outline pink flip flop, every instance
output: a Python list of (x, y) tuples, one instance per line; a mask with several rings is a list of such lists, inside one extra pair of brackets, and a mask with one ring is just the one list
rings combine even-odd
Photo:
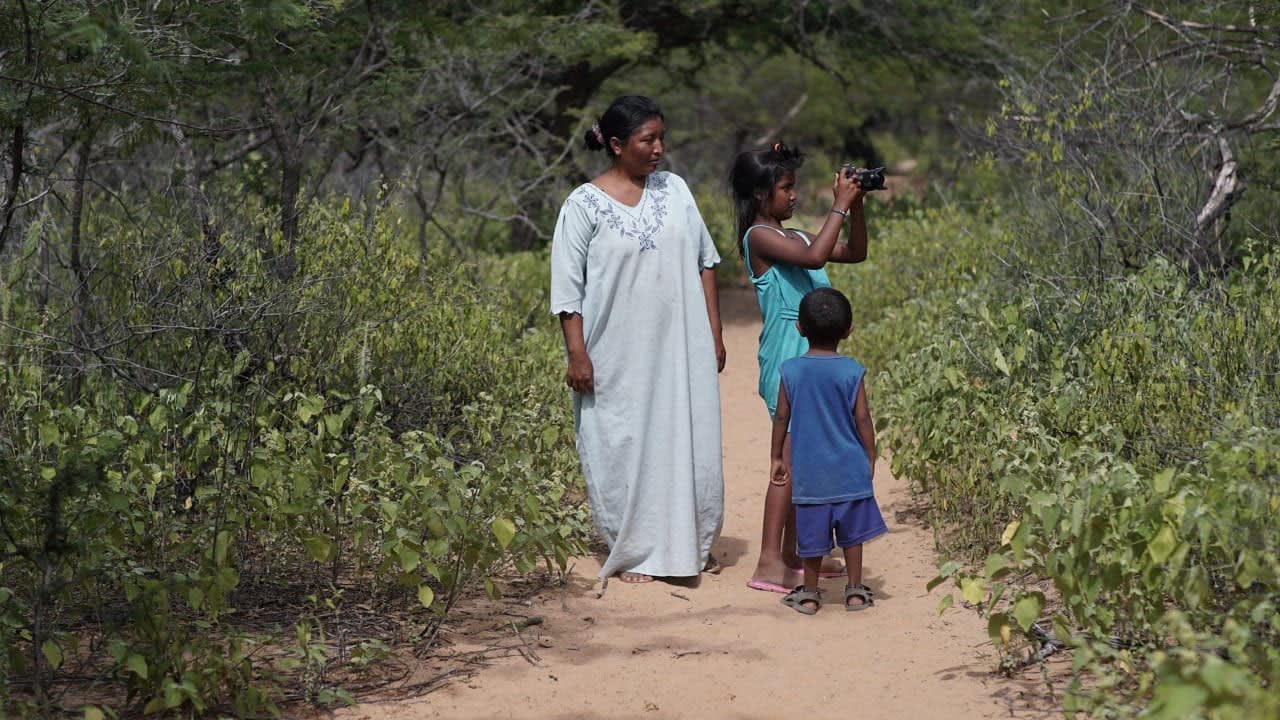
[(792, 589), (776, 583), (752, 579), (747, 582), (747, 587), (755, 590), (759, 590), (784, 594), (790, 593)]

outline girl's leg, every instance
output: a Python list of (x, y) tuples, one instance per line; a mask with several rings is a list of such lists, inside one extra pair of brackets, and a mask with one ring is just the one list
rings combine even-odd
[(788, 518), (793, 518), (790, 486), (778, 486), (770, 483), (765, 496), (760, 555), (750, 584), (758, 589), (763, 589), (787, 592), (801, 581), (800, 573), (790, 568), (784, 563), (782, 542), (784, 525), (791, 525), (791, 551), (794, 555), (794, 521), (788, 522)]

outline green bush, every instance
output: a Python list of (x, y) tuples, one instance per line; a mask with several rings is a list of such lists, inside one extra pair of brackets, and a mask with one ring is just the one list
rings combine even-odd
[(1030, 632), (1050, 602), (1033, 582), (1047, 577), (1057, 591), (1051, 625), (1092, 679), (1075, 683), (1068, 709), (1127, 716), (1143, 708), (1150, 717), (1181, 717), (1191, 711), (1210, 717), (1263, 717), (1275, 713), (1280, 664), (1275, 606), (1280, 598), (1280, 565), (1273, 518), (1280, 505), (1277, 457), (1280, 420), (1280, 338), (1266, 328), (1277, 327), (1277, 261), (1265, 255), (1224, 284), (1192, 285), (1177, 268), (1158, 260), (1132, 276), (1101, 285), (1027, 284), (1020, 293), (974, 291), (941, 318), (947, 329), (921, 348), (894, 361), (879, 379), (878, 418), (884, 420), (895, 467), (928, 494), (936, 526), (949, 528), (950, 551), (968, 558), (978, 570), (950, 562), (935, 582), (953, 576), (963, 597), (986, 612), (993, 641), (1012, 658), (1011, 636)]
[[(442, 249), (423, 256), (400, 238), (402, 224), (390, 214), (369, 220), (339, 206), (310, 212), (294, 249), (248, 231), (205, 238), (176, 219), (170, 231), (153, 240), (106, 222), (95, 229), (101, 254), (92, 301), (77, 312), (71, 296), (41, 304), (30, 301), (37, 277), (12, 269), (0, 287), (2, 386), (0, 393), (0, 524), (5, 529), (0, 587), (0, 676), (8, 694), (17, 675), (34, 680), (35, 695), (3, 697), (9, 708), (43, 707), (71, 660), (110, 665), (120, 682), (119, 712), (222, 709), (245, 715), (273, 711), (282, 671), (332, 665), (318, 620), (298, 616), (298, 660), (275, 665), (253, 647), (288, 641), (243, 630), (235, 620), (246, 589), (300, 584), (332, 607), (353, 587), (422, 612), (433, 627), (474, 584), (500, 594), (499, 573), (564, 569), (571, 554), (583, 552), (589, 524), (577, 469), (558, 330), (545, 314), (546, 260), (530, 256), (484, 257), (470, 264)], [(318, 702), (342, 702), (342, 689), (325, 685), (322, 672), (309, 674), (308, 695)], [(107, 350), (80, 353), (78, 336)]]

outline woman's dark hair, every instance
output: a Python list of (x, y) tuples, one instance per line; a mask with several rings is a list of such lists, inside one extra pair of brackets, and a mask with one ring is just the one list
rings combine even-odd
[(768, 150), (743, 151), (735, 159), (730, 176), (737, 226), (738, 250), (743, 253), (742, 238), (752, 223), (758, 210), (761, 192), (767, 195), (786, 172), (796, 170), (803, 165), (804, 155), (796, 148), (790, 148), (781, 143), (777, 143)]
[(852, 313), (850, 301), (840, 291), (830, 287), (821, 287), (808, 292), (802, 299), (799, 307), (798, 318), (805, 335), (811, 343), (828, 344), (839, 341), (852, 326)]
[(665, 119), (658, 105), (648, 97), (635, 95), (618, 97), (587, 131), (584, 137), (587, 148), (593, 150), (605, 150), (610, 158), (616, 156), (608, 140), (615, 137), (624, 142), (644, 123), (654, 118)]

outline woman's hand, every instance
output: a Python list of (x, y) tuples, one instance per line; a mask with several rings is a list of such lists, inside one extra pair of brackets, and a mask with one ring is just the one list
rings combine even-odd
[(590, 394), (594, 392), (594, 380), (593, 365), (587, 351), (569, 352), (568, 359), (568, 365), (566, 373), (566, 384), (577, 393)]
[(722, 338), (718, 333), (715, 338), (715, 349), (717, 361), (717, 366), (718, 372), (723, 372), (726, 364), (727, 356), (727, 352)]

